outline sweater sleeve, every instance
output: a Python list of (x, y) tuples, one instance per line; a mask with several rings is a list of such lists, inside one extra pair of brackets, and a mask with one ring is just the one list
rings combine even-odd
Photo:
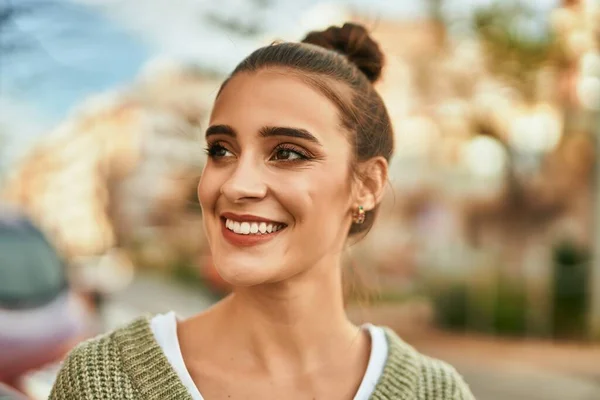
[(78, 349), (75, 348), (64, 361), (58, 373), (50, 394), (49, 400), (74, 400), (78, 398), (76, 391), (77, 385), (77, 374), (76, 372), (79, 358)]
[(81, 343), (71, 351), (61, 367), (52, 389), (49, 400), (73, 400), (77, 399), (98, 400), (118, 399), (131, 400), (138, 398), (138, 393), (133, 387), (129, 378), (123, 371), (117, 349), (110, 337), (106, 335)]
[(455, 368), (445, 362), (425, 356), (421, 356), (421, 372), (419, 386), (419, 400), (475, 400), (475, 399), (469, 387), (461, 375), (457, 372)]

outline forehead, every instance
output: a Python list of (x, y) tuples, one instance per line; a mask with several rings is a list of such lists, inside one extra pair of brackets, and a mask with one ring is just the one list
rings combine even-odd
[(342, 129), (339, 116), (339, 110), (333, 102), (316, 88), (309, 84), (298, 75), (281, 70), (263, 70), (255, 72), (246, 72), (240, 73), (230, 79), (215, 102), (211, 116), (211, 124), (228, 124), (238, 131), (254, 132), (265, 126), (286, 126), (307, 129), (319, 139), (327, 140), (333, 131), (342, 135)]

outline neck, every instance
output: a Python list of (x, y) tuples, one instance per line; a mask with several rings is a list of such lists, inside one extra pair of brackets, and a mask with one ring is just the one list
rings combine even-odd
[(344, 308), (341, 280), (341, 266), (329, 263), (324, 263), (303, 274), (279, 283), (246, 288), (239, 288), (222, 303), (219, 319), (232, 346), (239, 346), (239, 351), (246, 352), (251, 363), (268, 371), (287, 370), (291, 373), (312, 371), (337, 360), (344, 360), (344, 356), (352, 353), (350, 347), (360, 347), (361, 337), (359, 330), (347, 318)]

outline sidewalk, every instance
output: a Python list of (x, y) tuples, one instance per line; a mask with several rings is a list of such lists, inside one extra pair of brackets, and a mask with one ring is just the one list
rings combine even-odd
[(587, 400), (600, 399), (600, 348), (557, 344), (543, 342), (496, 339), (476, 336), (454, 335), (438, 332), (431, 332), (430, 334), (405, 338), (411, 344), (424, 353), (450, 362), (463, 374), (478, 399), (498, 400), (502, 399), (553, 400)]

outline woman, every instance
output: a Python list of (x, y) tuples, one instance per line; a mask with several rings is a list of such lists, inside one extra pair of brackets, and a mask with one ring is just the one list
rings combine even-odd
[(55, 385), (51, 399), (369, 399), (472, 399), (468, 387), (452, 367), (419, 354), (388, 329), (369, 325), (358, 327), (351, 323), (344, 312), (341, 279), (341, 254), (348, 241), (366, 233), (373, 223), (386, 184), (388, 163), (393, 151), (393, 134), (388, 113), (373, 85), (382, 72), (383, 56), (378, 46), (360, 25), (347, 24), (310, 34), (300, 43), (280, 43), (261, 48), (242, 61), (220, 88), (206, 133), (208, 159), (198, 189), (206, 230), (216, 271), (235, 288), (230, 296), (196, 317), (178, 321), (173, 313), (138, 320), (124, 328), (82, 345), (69, 356)]

